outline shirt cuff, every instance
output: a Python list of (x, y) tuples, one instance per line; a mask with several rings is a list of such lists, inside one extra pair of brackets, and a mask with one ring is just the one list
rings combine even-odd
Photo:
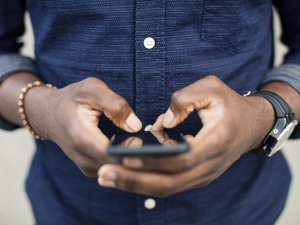
[(269, 71), (262, 81), (262, 85), (263, 85), (270, 82), (279, 81), (284, 82), (288, 84), (300, 93), (300, 65), (292, 64), (285, 64), (283, 65), (282, 65)]
[[(9, 75), (16, 72), (23, 71), (30, 72), (36, 74), (37, 74), (37, 70), (35, 66), (35, 64), (33, 60), (27, 57), (22, 56), (18, 54), (7, 54), (3, 55), (0, 55), (0, 83)], [(13, 130), (19, 128), (20, 126), (11, 123), (7, 121), (0, 117), (0, 128), (6, 130)]]
[[(300, 65), (294, 64), (285, 64), (280, 66), (269, 71), (262, 81), (262, 85), (272, 82), (277, 81), (283, 82), (288, 84), (292, 87), (300, 94)], [(300, 127), (297, 127), (294, 131), (290, 138), (294, 139), (296, 138), (300, 138)]]
[(6, 54), (4, 55), (0, 55), (0, 82), (5, 79), (6, 76), (13, 73), (20, 71), (29, 72), (36, 74), (37, 74), (37, 70), (34, 62), (31, 58), (25, 57), (18, 54)]

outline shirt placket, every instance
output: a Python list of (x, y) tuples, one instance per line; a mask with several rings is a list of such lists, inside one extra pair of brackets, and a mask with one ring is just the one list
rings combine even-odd
[(135, 37), (135, 79), (136, 83), (135, 106), (136, 113), (141, 119), (145, 125), (153, 123), (158, 115), (164, 111), (165, 76), (165, 0), (137, 0), (136, 3)]
[[(164, 111), (165, 79), (165, 27), (165, 0), (136, 0), (135, 38), (135, 100), (135, 111), (137, 115), (142, 121), (144, 125), (151, 124), (155, 121), (158, 115)], [(141, 225), (154, 225), (163, 224), (163, 200), (158, 198), (151, 198), (141, 195), (137, 195), (137, 208), (139, 223)]]

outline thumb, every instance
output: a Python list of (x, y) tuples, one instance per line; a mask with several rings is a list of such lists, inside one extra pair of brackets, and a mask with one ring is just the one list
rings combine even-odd
[(163, 117), (163, 121), (162, 123), (165, 128), (171, 128), (175, 127), (178, 123), (176, 120), (175, 116), (171, 109), (169, 108), (166, 112)]
[(163, 117), (162, 125), (166, 128), (173, 128), (185, 120), (192, 111), (194, 111), (194, 108), (192, 107), (185, 107), (177, 108), (176, 110), (172, 109), (173, 107), (171, 106), (166, 112)]
[(133, 111), (126, 100), (122, 97), (109, 88), (104, 82), (96, 78), (87, 78), (86, 80), (79, 82), (79, 91), (76, 92), (76, 99), (78, 99), (80, 104), (87, 105), (89, 110), (92, 114), (94, 113), (92, 109), (104, 114), (107, 118), (111, 120), (115, 125), (126, 131), (131, 132), (135, 132), (139, 131), (142, 127), (142, 123)]
[(174, 93), (172, 97), (170, 106), (166, 112), (163, 117), (162, 124), (165, 128), (172, 128), (176, 126), (185, 120), (191, 112), (193, 112), (195, 109), (196, 104), (195, 103), (197, 99), (192, 95), (190, 94), (190, 90), (187, 88), (178, 91)]
[(140, 120), (135, 114), (136, 113), (131, 112), (126, 120), (124, 127), (124, 129), (130, 132), (135, 132), (139, 131), (142, 127), (142, 124)]

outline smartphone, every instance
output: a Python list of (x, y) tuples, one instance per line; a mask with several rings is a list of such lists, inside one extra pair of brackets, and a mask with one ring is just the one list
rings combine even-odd
[(189, 151), (189, 145), (186, 141), (184, 136), (180, 132), (166, 130), (162, 132), (144, 131), (135, 134), (129, 133), (118, 133), (113, 136), (110, 144), (107, 151), (109, 155), (122, 157), (127, 156), (163, 156), (174, 155), (184, 153)]

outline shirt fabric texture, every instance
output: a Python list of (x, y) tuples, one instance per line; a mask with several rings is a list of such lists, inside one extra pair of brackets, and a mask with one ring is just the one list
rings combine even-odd
[[(285, 59), (285, 66), (291, 65), (295, 69), (292, 75), (284, 70), (279, 77), (287, 75), (299, 80), (299, 72), (296, 68), (300, 65), (300, 31), (300, 20), (298, 16), (300, 4), (293, 0), (225, 0), (179, 0), (175, 1), (157, 0), (118, 0), (114, 1), (106, 0), (38, 0), (2, 0), (0, 4), (0, 74), (4, 75), (16, 71), (30, 71), (38, 74), (44, 81), (60, 88), (91, 76), (101, 79), (113, 90), (125, 98), (145, 125), (153, 123), (168, 107), (172, 93), (210, 74), (215, 74), (238, 93), (243, 94), (250, 90), (255, 90), (265, 81), (273, 80), (265, 77), (273, 65), (272, 2), (276, 5), (282, 18), (283, 26), (283, 41), (289, 46), (290, 50)], [(243, 156), (219, 178), (206, 187), (186, 191), (167, 198), (155, 198), (156, 207), (150, 210), (144, 207), (144, 201), (150, 197), (100, 187), (95, 178), (86, 178), (57, 145), (50, 141), (36, 141), (37, 148), (26, 183), (26, 188), (33, 210), (38, 225), (89, 224), (134, 225), (175, 224), (200, 225), (263, 225), (274, 224), (285, 204), (291, 178), (290, 171), (281, 152), (270, 158), (266, 158), (249, 153)], [(33, 26), (35, 42), (35, 61), (16, 56), (21, 45), (16, 40), (24, 31), (23, 18), (25, 9), (29, 11)], [(202, 127), (196, 113), (192, 115), (178, 127), (182, 132), (194, 134)], [(118, 130), (106, 118), (101, 118), (100, 127), (109, 137)], [(152, 37), (155, 41), (155, 46), (151, 49), (144, 48), (143, 42), (146, 37)], [(1, 63), (11, 57), (16, 59), (6, 61), (6, 68)], [(276, 78), (286, 82), (285, 78)]]

